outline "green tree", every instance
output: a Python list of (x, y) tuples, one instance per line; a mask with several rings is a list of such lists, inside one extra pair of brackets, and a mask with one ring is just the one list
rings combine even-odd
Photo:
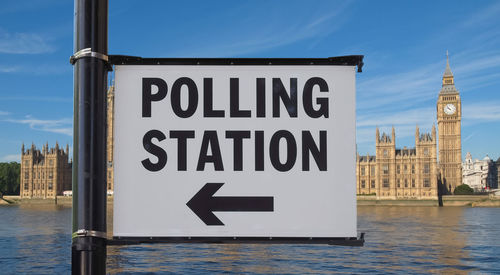
[(16, 162), (11, 162), (9, 163), (0, 163), (0, 196), (7, 195), (19, 195), (20, 177), (20, 164)]
[(454, 191), (454, 195), (469, 195), (474, 193), (472, 192), (474, 192), (472, 188), (466, 184), (462, 184), (462, 185), (457, 186)]

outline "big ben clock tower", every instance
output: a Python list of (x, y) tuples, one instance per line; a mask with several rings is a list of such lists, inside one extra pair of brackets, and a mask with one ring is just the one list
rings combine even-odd
[(439, 157), (439, 163), (443, 179), (443, 183), (448, 191), (452, 193), (457, 186), (462, 184), (461, 149), (461, 102), (459, 93), (454, 84), (454, 78), (449, 65), (448, 52), (447, 54), (447, 61), (442, 83), (442, 88), (439, 94), (437, 104), (438, 139)]

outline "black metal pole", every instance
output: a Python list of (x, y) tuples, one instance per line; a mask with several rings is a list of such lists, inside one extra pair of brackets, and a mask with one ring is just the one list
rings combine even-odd
[(70, 60), (74, 67), (74, 127), (73, 166), (73, 224), (72, 247), (72, 274), (105, 274), (106, 270), (106, 144), (106, 97), (108, 64), (107, 59), (107, 32), (108, 0), (75, 0), (75, 28), (74, 47), (75, 53)]

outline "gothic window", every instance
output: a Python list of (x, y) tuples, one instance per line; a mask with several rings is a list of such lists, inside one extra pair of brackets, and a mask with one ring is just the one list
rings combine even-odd
[(48, 189), (51, 190), (53, 189), (53, 184), (54, 183), (50, 182), (48, 184)]
[(428, 148), (424, 148), (424, 154), (426, 157), (429, 153), (429, 152)]
[(365, 174), (365, 167), (361, 167), (361, 175), (364, 176)]
[(383, 167), (383, 173), (384, 175), (388, 175), (389, 173), (389, 168), (387, 164), (384, 164)]
[(24, 185), (24, 190), (29, 190), (29, 185), (30, 184), (26, 183)]
[(25, 172), (25, 177), (23, 178), (28, 179), (29, 179), (29, 172)]
[(404, 167), (404, 171), (406, 174), (407, 170), (407, 165), (405, 163)]
[(51, 170), (49, 173), (49, 177), (48, 175), (49, 179), (51, 179), (53, 178), (53, 173)]
[(427, 178), (423, 180), (423, 187), (430, 187), (430, 180)]
[(400, 185), (400, 181), (401, 180), (397, 179), (397, 187), (400, 188), (401, 186)]
[(25, 162), (25, 166), (29, 166), (29, 161), (27, 159)]
[(412, 187), (415, 187), (415, 179), (412, 179)]
[(374, 175), (375, 175), (375, 166), (372, 166), (371, 169), (371, 174)]
[(361, 183), (361, 188), (365, 188), (365, 180), (362, 180)]
[(430, 172), (430, 166), (427, 162), (425, 165), (424, 163), (424, 174), (429, 174)]
[(404, 180), (405, 184), (405, 188), (409, 187), (408, 186), (408, 182), (407, 179)]
[(383, 187), (388, 188), (389, 186), (389, 179), (385, 178), (384, 180), (383, 178)]
[(53, 165), (53, 160), (51, 160), (53, 159), (49, 160), (49, 165), (53, 166), (51, 165)]
[(375, 188), (375, 180), (371, 180), (371, 188)]
[(415, 174), (415, 166), (413, 163), (411, 173), (414, 174)]
[(388, 154), (387, 149), (384, 149), (383, 152), (384, 157), (387, 157)]
[(398, 174), (400, 174), (400, 165), (397, 165), (396, 172)]

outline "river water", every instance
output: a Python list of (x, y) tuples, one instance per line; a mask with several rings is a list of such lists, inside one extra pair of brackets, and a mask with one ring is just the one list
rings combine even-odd
[[(202, 244), (150, 244), (127, 246), (108, 246), (107, 272), (111, 274), (144, 273), (175, 273), (179, 274), (222, 273), (282, 274), (335, 273), (425, 273), (485, 273), (500, 274), (500, 208), (439, 207), (415, 207), (359, 206), (358, 211), (358, 231), (366, 233), (365, 247), (345, 247), (322, 245)], [(22, 205), (18, 206), (0, 206), (0, 274), (68, 274), (71, 268), (71, 208), (52, 205)]]

